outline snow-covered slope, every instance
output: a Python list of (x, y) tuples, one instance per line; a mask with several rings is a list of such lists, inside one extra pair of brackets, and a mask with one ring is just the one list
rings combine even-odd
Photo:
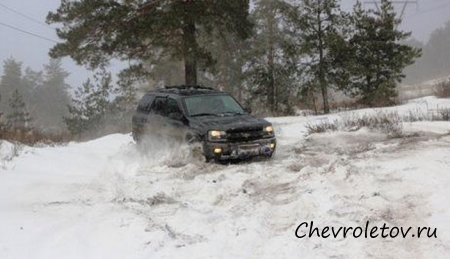
[[(27, 147), (18, 148), (4, 140), (0, 144), (0, 258), (262, 258), (448, 258), (450, 254), (450, 190), (450, 122), (429, 122), (405, 123), (406, 130), (423, 133), (404, 138), (390, 139), (383, 134), (363, 128), (354, 132), (337, 132), (305, 136), (305, 124), (329, 118), (327, 116), (270, 118), (278, 132), (279, 148), (274, 160), (230, 165), (206, 164), (190, 159), (183, 146), (166, 147), (166, 143), (155, 143), (151, 153), (137, 149), (130, 135), (111, 135), (85, 143), (71, 143), (66, 146), (33, 148)], [(347, 236), (321, 238), (308, 236), (309, 229), (298, 225), (312, 221), (315, 227), (363, 227), (368, 221), (370, 226), (409, 227), (430, 227), (437, 230), (436, 237), (412, 237), (413, 231), (406, 237), (371, 238)], [(404, 112), (424, 105), (423, 99), (394, 109)], [(425, 99), (427, 106), (449, 104), (448, 100)]]

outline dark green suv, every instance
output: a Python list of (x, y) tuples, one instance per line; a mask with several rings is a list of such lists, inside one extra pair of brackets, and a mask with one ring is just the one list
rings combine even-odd
[(244, 159), (257, 156), (271, 157), (276, 149), (276, 140), (273, 125), (264, 119), (251, 115), (249, 110), (244, 108), (229, 94), (212, 88), (200, 86), (172, 86), (146, 93), (142, 98), (132, 119), (132, 136), (137, 143), (144, 141), (146, 135), (166, 136), (190, 143), (198, 143), (207, 161), (212, 160)]

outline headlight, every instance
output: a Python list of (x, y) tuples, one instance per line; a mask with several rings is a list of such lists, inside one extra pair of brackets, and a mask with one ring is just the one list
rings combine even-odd
[(272, 125), (268, 125), (270, 126), (263, 127), (265, 128), (263, 129), (266, 136), (273, 136), (274, 134), (274, 130)]
[(220, 140), (224, 138), (226, 136), (226, 132), (224, 131), (212, 130), (208, 132), (208, 139), (212, 141), (216, 140)]
[(269, 125), (270, 126), (266, 126), (264, 129), (265, 132), (273, 132), (274, 131), (273, 126)]

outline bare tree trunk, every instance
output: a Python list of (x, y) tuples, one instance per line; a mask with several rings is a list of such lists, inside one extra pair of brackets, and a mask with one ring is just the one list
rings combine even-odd
[(321, 84), (321, 88), (323, 101), (323, 105), (324, 113), (327, 114), (330, 112), (329, 102), (328, 97), (328, 93), (326, 83), (322, 82)]
[(275, 87), (274, 68), (274, 15), (273, 13), (269, 13), (268, 21), (269, 33), (269, 45), (268, 62), (269, 74), (268, 97), (269, 105), (271, 112), (276, 112), (276, 91)]
[(318, 28), (319, 44), (319, 82), (321, 90), (323, 101), (323, 109), (325, 114), (328, 114), (330, 111), (328, 98), (327, 83), (325, 77), (325, 70), (324, 65), (325, 67), (324, 52), (324, 47), (322, 35), (322, 26), (321, 19), (320, 14), (321, 16), (321, 11), (320, 9), (317, 13)]
[(185, 71), (185, 85), (197, 85), (197, 67), (196, 54), (197, 44), (195, 34), (196, 31), (195, 22), (189, 14), (191, 8), (189, 7), (193, 4), (192, 1), (186, 1), (184, 4), (184, 15), (183, 38), (184, 44), (183, 48)]
[(316, 99), (314, 95), (313, 95), (312, 99), (313, 97), (314, 112), (314, 114), (316, 115), (320, 114), (318, 112), (317, 104), (316, 103)]
[(240, 85), (234, 87), (237, 87), (237, 92), (238, 90), (237, 95), (238, 101), (241, 103), (243, 103), (244, 99), (243, 101), (243, 96), (242, 91), (243, 93), (242, 84), (242, 66), (240, 62), (239, 65), (240, 63), (240, 68), (238, 72), (239, 84)]

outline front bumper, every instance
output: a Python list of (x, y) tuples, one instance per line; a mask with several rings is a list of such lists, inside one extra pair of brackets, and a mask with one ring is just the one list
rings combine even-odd
[(276, 139), (274, 136), (273, 138), (261, 139), (252, 141), (232, 143), (222, 142), (208, 142), (204, 143), (203, 149), (205, 157), (209, 158), (213, 158), (217, 160), (244, 159), (256, 156), (260, 156), (271, 157), (275, 151), (276, 147)]

